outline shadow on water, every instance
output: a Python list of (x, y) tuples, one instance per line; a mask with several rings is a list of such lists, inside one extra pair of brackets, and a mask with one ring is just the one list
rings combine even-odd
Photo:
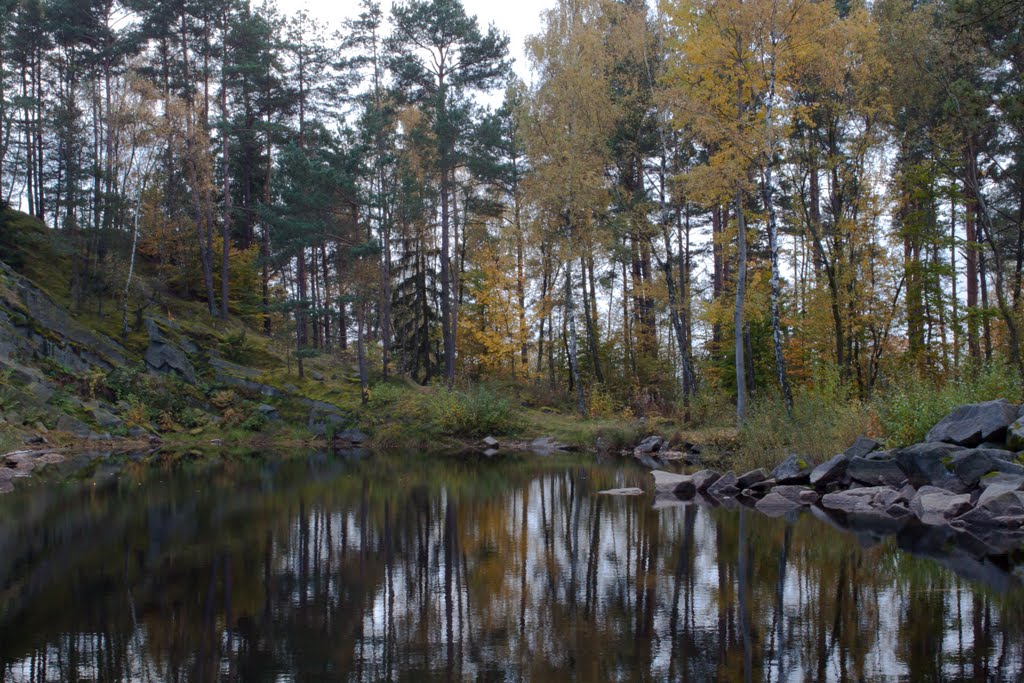
[(993, 586), (963, 578), (947, 565), (905, 552), (894, 535), (870, 541), (835, 529), (811, 514), (785, 519), (682, 502), (594, 495), (605, 488), (646, 484), (646, 473), (590, 463), (537, 461), (484, 465), (410, 457), (345, 458), (316, 454), (282, 461), (272, 458), (241, 458), (201, 471), (156, 472), (142, 468), (104, 488), (56, 486), (15, 495), (0, 503), (0, 681), (421, 680), (567, 681), (772, 680), (1017, 680), (1024, 661), (1024, 593), (1018, 584)]

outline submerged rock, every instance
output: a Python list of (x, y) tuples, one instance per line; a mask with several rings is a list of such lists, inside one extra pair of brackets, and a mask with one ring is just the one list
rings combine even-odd
[(605, 490), (597, 492), (599, 495), (622, 496), (638, 496), (643, 495), (644, 491), (639, 488), (632, 487), (630, 488), (622, 488)]
[(763, 468), (759, 468), (748, 472), (737, 478), (736, 486), (740, 491), (751, 488), (755, 484), (762, 482), (769, 478), (768, 474)]
[(734, 472), (729, 472), (722, 476), (708, 488), (708, 493), (713, 496), (719, 497), (726, 496), (732, 496), (741, 491), (737, 484), (738, 480)]
[(874, 486), (835, 492), (827, 494), (821, 498), (822, 505), (828, 508), (849, 513), (859, 512), (864, 513), (884, 510), (899, 500), (899, 493), (888, 486)]
[(778, 493), (772, 491), (755, 503), (755, 508), (763, 514), (774, 517), (780, 517), (800, 509), (802, 504)]

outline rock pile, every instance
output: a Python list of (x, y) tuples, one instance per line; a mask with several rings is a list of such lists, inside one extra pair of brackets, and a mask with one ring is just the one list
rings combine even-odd
[(851, 526), (876, 526), (897, 530), (907, 524), (949, 528), (985, 539), (997, 534), (1018, 544), (1024, 532), (1024, 452), (1024, 408), (1002, 399), (958, 407), (928, 431), (925, 442), (894, 450), (883, 450), (882, 444), (863, 436), (844, 452), (818, 465), (792, 454), (770, 472), (760, 469), (740, 474), (704, 470), (688, 475), (654, 471), (656, 493), (685, 497), (704, 496), (715, 502), (733, 501), (750, 505), (768, 515), (781, 516), (812, 505)]

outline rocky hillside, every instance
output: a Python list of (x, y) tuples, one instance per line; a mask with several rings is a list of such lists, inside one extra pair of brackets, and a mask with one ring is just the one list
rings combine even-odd
[(133, 439), (138, 441), (159, 440), (175, 434), (196, 439), (218, 437), (233, 430), (298, 439), (345, 436), (358, 440), (360, 434), (344, 431), (353, 426), (357, 390), (348, 374), (339, 371), (337, 359), (313, 359), (305, 380), (287, 373), (288, 360), (263, 337), (249, 332), (237, 319), (223, 323), (208, 318), (194, 302), (165, 300), (133, 316), (130, 334), (120, 337), (120, 313), (108, 300), (105, 311), (72, 312), (69, 302), (40, 282), (46, 276), (62, 278), (60, 266), (61, 256), (47, 240), (46, 228), (23, 215), (6, 211), (0, 246), (0, 406), (0, 453), (28, 443), (67, 445), (79, 440)]

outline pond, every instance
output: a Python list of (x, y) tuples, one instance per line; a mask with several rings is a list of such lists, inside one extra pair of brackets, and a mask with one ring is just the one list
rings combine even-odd
[(0, 502), (0, 681), (449, 681), (630, 681), (1017, 680), (1024, 664), (1024, 590), (1010, 569), (909, 552), (920, 539), (845, 533), (812, 513), (774, 520), (744, 508), (730, 509), (661, 498), (600, 496), (597, 490), (650, 484), (646, 471), (584, 459), (480, 463), (397, 455), (354, 460), (317, 452), (280, 459), (263, 453), (164, 470), (142, 465), (105, 484), (54, 485), (13, 494)]

